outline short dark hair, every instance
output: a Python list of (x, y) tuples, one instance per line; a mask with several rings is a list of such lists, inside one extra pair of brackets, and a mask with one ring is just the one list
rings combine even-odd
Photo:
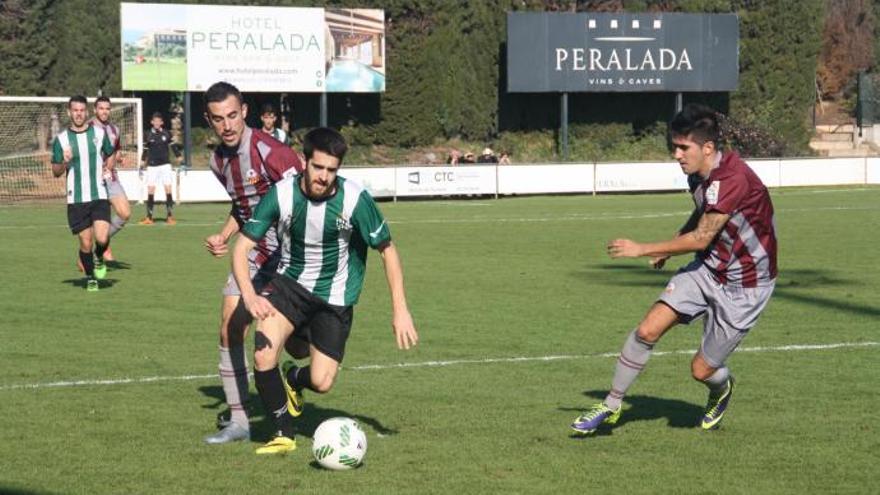
[(716, 148), (720, 148), (720, 131), (717, 112), (711, 108), (702, 104), (690, 103), (683, 108), (679, 113), (675, 115), (669, 125), (669, 131), (670, 137), (688, 137), (695, 142), (701, 145), (710, 141), (715, 144)]
[(222, 81), (212, 84), (204, 94), (203, 98), (206, 111), (209, 103), (221, 102), (225, 100), (230, 96), (234, 96), (241, 105), (243, 102), (243, 98), (241, 92), (232, 84)]
[(85, 96), (81, 95), (73, 95), (75, 96), (71, 96), (68, 102), (68, 108), (70, 108), (73, 103), (81, 103), (87, 105), (87, 100)]
[(339, 159), (341, 165), (348, 148), (344, 138), (338, 131), (328, 128), (314, 128), (306, 134), (303, 139), (303, 152), (307, 161), (311, 159), (315, 150), (321, 151)]
[(163, 120), (164, 122), (164, 115), (159, 111), (154, 111), (151, 116), (151, 120), (155, 118), (159, 118)]
[(271, 103), (265, 103), (261, 106), (260, 115), (263, 115), (267, 113), (277, 113), (274, 107)]
[(109, 104), (111, 104), (110, 98), (104, 95), (100, 95), (102, 96), (98, 96), (94, 102), (94, 105), (97, 106), (97, 104), (101, 102), (105, 102)]

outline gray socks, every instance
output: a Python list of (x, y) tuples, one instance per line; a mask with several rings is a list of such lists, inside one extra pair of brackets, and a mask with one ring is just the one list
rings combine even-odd
[(231, 420), (246, 429), (250, 429), (247, 413), (244, 406), (249, 400), (248, 366), (244, 346), (236, 346), (225, 348), (220, 346), (220, 355), (219, 372), (227, 404), (231, 414)]
[(729, 370), (726, 366), (717, 369), (710, 377), (703, 381), (712, 392), (717, 392), (722, 390), (726, 385), (730, 375)]
[(650, 357), (654, 344), (643, 340), (638, 337), (636, 329), (629, 334), (625, 342), (617, 362), (610, 392), (604, 400), (604, 404), (611, 409), (618, 409), (627, 390), (636, 379)]
[(109, 231), (109, 235), (111, 238), (124, 227), (127, 222), (128, 221), (124, 220), (117, 216), (114, 216), (111, 222)]

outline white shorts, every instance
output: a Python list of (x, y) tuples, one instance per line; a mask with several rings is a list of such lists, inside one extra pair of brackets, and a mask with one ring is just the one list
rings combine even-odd
[(164, 186), (172, 186), (174, 179), (174, 175), (171, 164), (162, 164), (164, 165), (148, 166), (146, 172), (146, 183), (148, 187), (153, 187), (160, 184)]

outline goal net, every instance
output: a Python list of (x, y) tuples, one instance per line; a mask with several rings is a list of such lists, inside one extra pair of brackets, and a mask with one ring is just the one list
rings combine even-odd
[[(67, 113), (68, 97), (18, 97), (0, 96), (0, 205), (29, 201), (64, 200), (66, 193), (66, 181), (62, 178), (55, 178), (51, 171), (52, 142), (55, 136), (70, 125)], [(120, 128), (123, 161), (116, 165), (120, 168), (135, 168), (142, 153), (143, 137), (141, 98), (111, 98), (112, 108), (110, 121)], [(94, 117), (94, 98), (88, 98), (90, 118)]]

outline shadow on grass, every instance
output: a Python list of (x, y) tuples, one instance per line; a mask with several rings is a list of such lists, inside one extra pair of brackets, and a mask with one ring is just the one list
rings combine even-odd
[[(773, 297), (797, 303), (860, 315), (880, 317), (880, 306), (872, 306), (810, 294), (802, 294), (799, 290), (835, 287), (851, 287), (855, 289), (864, 285), (862, 281), (840, 278), (828, 270), (806, 269), (789, 269), (781, 272), (777, 282)], [(581, 272), (572, 272), (572, 276), (579, 278), (588, 278), (592, 283), (622, 287), (656, 287), (659, 293), (665, 286), (665, 282), (675, 274), (677, 270), (654, 270), (649, 267), (630, 264), (619, 264), (605, 263), (592, 266), (599, 271)]]
[(0, 494), (7, 495), (51, 495), (56, 492), (42, 491), (38, 491), (0, 485)]
[[(703, 413), (703, 407), (679, 400), (637, 395), (627, 396), (624, 402), (624, 409), (618, 422), (612, 427), (608, 425), (603, 425), (596, 431), (595, 436), (603, 436), (612, 435), (614, 430), (622, 427), (630, 422), (643, 421), (649, 421), (666, 418), (669, 428), (697, 428)], [(599, 401), (605, 398), (608, 390), (591, 390), (583, 392), (585, 396)], [(571, 411), (577, 414), (583, 412), (584, 408), (566, 407), (558, 408), (564, 411)], [(573, 438), (583, 438), (577, 435), (572, 435)]]
[[(388, 436), (397, 434), (398, 430), (388, 427), (375, 418), (335, 409), (319, 407), (312, 403), (308, 402), (310, 398), (316, 398), (318, 394), (310, 394), (306, 391), (306, 401), (302, 415), (293, 419), (297, 435), (311, 438), (320, 423), (334, 417), (349, 417), (360, 423), (365, 430), (372, 429), (377, 435)], [(276, 430), (273, 422), (266, 417), (258, 395), (252, 393), (250, 406), (251, 428), (252, 438), (255, 442), (262, 443), (269, 440)], [(202, 386), (197, 389), (205, 396), (215, 400), (210, 404), (202, 405), (204, 409), (226, 409), (225, 396), (221, 386)]]
[(197, 389), (205, 396), (215, 400), (213, 403), (200, 406), (204, 409), (212, 409), (216, 410), (226, 406), (225, 395), (221, 386), (213, 385), (215, 386), (202, 386)]
[[(357, 421), (368, 432), (371, 428), (377, 435), (388, 436), (397, 434), (398, 430), (388, 427), (375, 418), (336, 409), (319, 407), (312, 403), (308, 402), (310, 398), (314, 398), (315, 394), (306, 395), (306, 401), (302, 415), (292, 420), (297, 436), (312, 438), (315, 430), (325, 420), (336, 417), (348, 417)], [(255, 405), (251, 425), (253, 440), (261, 443), (270, 439), (276, 430), (274, 424), (263, 412), (262, 405)], [(254, 400), (260, 400), (256, 396)]]
[[(84, 290), (86, 286), (86, 280), (84, 276), (79, 278), (73, 279), (67, 279), (60, 282), (71, 285), (72, 287), (79, 288)], [(106, 278), (108, 279), (99, 280), (99, 285), (101, 289), (107, 289), (112, 287), (119, 282), (117, 279)]]
[(130, 263), (116, 260), (112, 261), (106, 261), (105, 263), (108, 268), (115, 270), (129, 270), (133, 267)]

